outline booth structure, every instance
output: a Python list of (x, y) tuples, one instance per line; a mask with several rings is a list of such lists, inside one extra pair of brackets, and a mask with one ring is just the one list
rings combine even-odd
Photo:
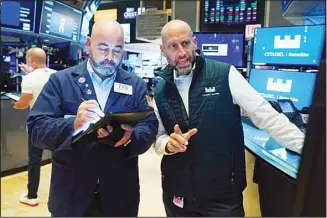
[[(249, 83), (267, 100), (277, 105), (280, 110), (279, 112), (284, 113), (289, 119), (293, 123), (305, 134), (312, 98), (317, 75), (322, 53), (325, 37), (325, 25), (276, 27), (256, 29), (253, 44), (253, 63), (255, 68), (251, 69)], [(283, 146), (277, 143), (266, 131), (258, 129), (247, 117), (242, 118), (246, 149), (255, 155), (254, 182), (258, 184), (261, 210), (262, 216), (292, 216), (297, 188), (297, 177), (301, 159), (300, 155), (287, 149)]]

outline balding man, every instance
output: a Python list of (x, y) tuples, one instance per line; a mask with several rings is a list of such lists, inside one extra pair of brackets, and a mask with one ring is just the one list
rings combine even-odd
[(247, 82), (233, 65), (206, 59), (196, 53), (196, 38), (192, 36), (192, 32), (188, 24), (179, 20), (173, 20), (166, 24), (162, 30), (162, 42), (161, 49), (169, 64), (161, 74), (162, 80), (156, 85), (154, 107), (159, 123), (157, 139), (154, 145), (156, 152), (163, 155), (161, 168), (162, 174), (163, 199), (167, 216), (215, 216), (244, 216), (242, 191), (246, 187), (243, 132), (240, 114), (241, 107), (258, 127), (266, 130), (277, 141), (294, 151), (300, 153), (304, 139), (304, 134), (283, 115), (274, 110)]
[[(21, 86), (22, 90), (21, 97), (17, 102), (13, 102), (13, 106), (17, 109), (25, 109), (29, 107), (32, 108), (37, 98), (43, 87), (48, 80), (51, 74), (56, 71), (46, 67), (46, 54), (44, 50), (40, 48), (36, 47), (28, 49), (26, 56), (26, 64), (20, 65), (28, 74), (23, 78)], [(34, 206), (38, 205), (38, 196), (37, 194), (39, 185), (40, 177), (40, 171), (43, 149), (35, 147), (28, 137), (28, 182), (27, 186), (28, 192), (24, 193), (20, 196), (20, 202), (26, 204), (30, 206)]]
[[(86, 127), (100, 119), (103, 115), (112, 112), (122, 112), (148, 109), (148, 104), (146, 98), (148, 94), (145, 82), (140, 78), (121, 69), (120, 65), (123, 56), (124, 42), (124, 36), (122, 28), (118, 22), (106, 20), (102, 20), (94, 24), (91, 37), (87, 37), (87, 45), (90, 56), (88, 60), (77, 66), (60, 71), (50, 77), (49, 82), (45, 85), (28, 117), (28, 127), (31, 132), (31, 140), (36, 146), (52, 151), (52, 174), (49, 201), (48, 206), (52, 216), (81, 216), (90, 215), (88, 207), (98, 208), (102, 210), (101, 216), (138, 216), (139, 194), (138, 156), (148, 150), (156, 137), (158, 122), (154, 113), (142, 120), (132, 127), (127, 125), (109, 126), (105, 129), (101, 129), (94, 135), (90, 135), (90, 140), (81, 140), (76, 144), (72, 144), (73, 137)], [(94, 205), (93, 197), (98, 181), (99, 185), (100, 201), (95, 201), (98, 205)], [(116, 140), (114, 135), (120, 136)]]

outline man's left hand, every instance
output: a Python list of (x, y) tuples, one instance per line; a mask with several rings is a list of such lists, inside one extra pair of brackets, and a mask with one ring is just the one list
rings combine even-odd
[[(130, 140), (132, 133), (132, 127), (129, 125), (125, 124), (121, 124), (121, 128), (124, 130), (125, 130), (124, 136), (114, 145), (114, 147), (118, 147), (122, 145), (127, 146), (130, 142), (132, 140)], [(107, 130), (106, 130), (102, 128), (98, 130), (98, 138), (103, 138), (109, 136), (113, 129), (111, 126), (107, 126)]]
[(12, 100), (11, 99), (11, 103), (14, 108), (15, 108), (15, 105), (16, 101)]

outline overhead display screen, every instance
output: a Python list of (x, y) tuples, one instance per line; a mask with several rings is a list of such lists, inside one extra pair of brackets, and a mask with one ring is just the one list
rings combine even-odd
[(204, 0), (203, 13), (203, 21), (205, 25), (224, 24), (230, 25), (235, 24), (253, 24), (258, 22), (258, 0)]
[(43, 4), (41, 20), (40, 29), (40, 34), (50, 35), (64, 39), (75, 41), (77, 42), (80, 31), (82, 12), (76, 9), (65, 4), (57, 1), (44, 1)]
[(313, 26), (299, 26), (281, 27), (257, 28), (255, 32), (253, 54), (253, 64), (258, 65), (290, 65), (313, 66), (318, 66), (320, 62), (323, 47), (326, 33), (325, 33), (325, 25), (315, 25)]
[(1, 26), (2, 28), (6, 28), (14, 30), (30, 32), (34, 32), (35, 26), (35, 21), (36, 1), (34, 0), (18, 0), (12, 1), (6, 0), (2, 0), (1, 3)]

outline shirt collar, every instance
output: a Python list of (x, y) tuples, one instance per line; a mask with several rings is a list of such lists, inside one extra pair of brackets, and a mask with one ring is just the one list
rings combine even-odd
[(46, 71), (44, 72), (46, 72), (50, 70), (50, 69), (46, 67), (44, 68), (40, 68), (36, 69), (33, 71), (32, 72)]

